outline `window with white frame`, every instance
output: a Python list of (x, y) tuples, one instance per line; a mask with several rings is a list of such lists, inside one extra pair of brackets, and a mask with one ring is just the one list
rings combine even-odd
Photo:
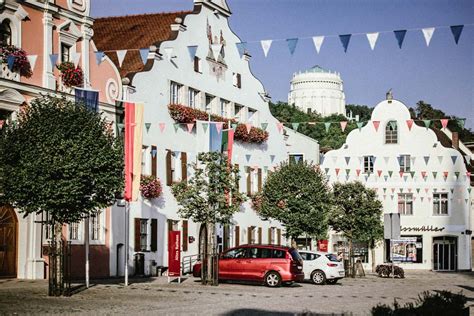
[(77, 241), (80, 239), (79, 230), (79, 222), (74, 222), (76, 223), (70, 223), (69, 226), (69, 240), (73, 241)]
[(209, 113), (213, 113), (213, 108), (215, 97), (211, 95), (207, 94), (206, 93), (205, 100), (206, 107), (205, 110)]
[(397, 144), (398, 142), (398, 133), (397, 122), (393, 120), (387, 123), (385, 130), (385, 144)]
[(142, 150), (141, 165), (141, 170), (143, 175), (149, 175), (150, 173), (148, 169), (147, 170), (147, 165), (148, 165), (147, 161), (149, 157), (149, 155), (147, 155), (148, 147), (149, 146), (142, 146)]
[(141, 251), (145, 251), (147, 250), (148, 236), (148, 220), (146, 219), (140, 219), (140, 249)]
[(398, 211), (400, 215), (413, 215), (413, 194), (409, 193), (400, 193), (402, 194), (398, 194)]
[(373, 173), (374, 171), (374, 165), (375, 157), (373, 156), (364, 156), (363, 159), (364, 166), (363, 167), (364, 173)]
[(12, 45), (12, 32), (10, 22), (10, 20), (6, 19), (0, 24), (0, 45), (1, 43), (2, 47)]
[(448, 215), (448, 193), (433, 193), (433, 215)]
[(42, 215), (43, 234), (44, 240), (51, 240), (54, 233), (52, 224), (52, 219), (49, 213), (50, 212), (43, 212)]
[(179, 104), (181, 99), (180, 96), (180, 94), (182, 87), (183, 86), (175, 82), (171, 82), (170, 85), (170, 103), (173, 104)]
[(220, 99), (220, 116), (227, 118), (228, 117), (228, 113), (229, 101), (222, 99)]
[(303, 163), (304, 158), (303, 155), (304, 154), (289, 154), (289, 163)]
[(245, 107), (241, 105), (237, 104), (235, 104), (234, 109), (234, 117), (236, 117), (240, 122), (244, 122), (246, 121), (245, 112)]
[(192, 108), (198, 109), (200, 107), (199, 100), (199, 91), (192, 88), (189, 88), (188, 91), (188, 106)]
[(69, 45), (65, 43), (61, 43), (61, 62), (70, 62), (71, 60), (71, 45)]
[(102, 212), (100, 211), (90, 217), (91, 240), (101, 240), (102, 224), (101, 218), (102, 216)]
[(410, 172), (411, 170), (411, 159), (410, 155), (400, 155), (399, 160), (400, 168), (400, 172)]

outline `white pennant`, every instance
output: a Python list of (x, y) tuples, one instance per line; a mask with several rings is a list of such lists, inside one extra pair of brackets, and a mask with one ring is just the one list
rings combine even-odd
[(72, 57), (73, 62), (76, 68), (78, 67), (76, 66), (78, 66), (81, 55), (81, 54), (77, 52), (73, 52), (71, 57)]
[(319, 55), (320, 49), (324, 40), (324, 36), (317, 36), (312, 38), (313, 40), (314, 45), (317, 52)]
[(263, 40), (262, 39), (261, 44), (265, 57), (267, 57), (269, 50), (272, 44), (272, 40)]
[(374, 33), (367, 33), (366, 35), (370, 45), (372, 51), (373, 50), (374, 50), (379, 34), (380, 33), (376, 32)]
[(28, 55), (27, 57), (30, 64), (31, 69), (33, 72), (35, 67), (36, 61), (38, 56), (36, 55)]
[(117, 50), (116, 52), (119, 63), (120, 68), (121, 67), (124, 59), (127, 52), (127, 50)]
[(165, 49), (164, 47), (165, 56), (166, 54), (166, 59), (169, 61), (171, 61), (173, 52), (173, 48), (171, 47), (166, 47)]
[(431, 39), (435, 30), (435, 28), (433, 27), (429, 28), (423, 28), (422, 30), (426, 43), (427, 46), (429, 46)]
[(211, 47), (213, 55), (215, 60), (217, 61), (220, 54), (220, 52), (222, 48), (222, 44), (212, 44)]

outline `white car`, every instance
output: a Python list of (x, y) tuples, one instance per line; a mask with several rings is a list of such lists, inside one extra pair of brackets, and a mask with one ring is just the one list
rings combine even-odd
[(298, 251), (303, 259), (303, 271), (306, 279), (311, 280), (315, 284), (319, 284), (319, 285), (327, 283), (330, 284), (334, 284), (345, 276), (345, 272), (343, 262), (339, 261), (336, 255), (331, 253), (309, 251), (305, 250)]

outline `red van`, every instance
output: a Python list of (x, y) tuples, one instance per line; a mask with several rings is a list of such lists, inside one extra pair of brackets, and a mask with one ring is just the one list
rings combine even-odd
[[(229, 249), (221, 254), (219, 260), (219, 280), (239, 280), (246, 281), (261, 282), (270, 287), (277, 287), (284, 283), (291, 283), (295, 281), (299, 282), (304, 280), (303, 265), (303, 261), (300, 255), (296, 249), (288, 247), (271, 245), (253, 245), (243, 245)], [(201, 277), (201, 263), (199, 262), (193, 266), (193, 277)]]

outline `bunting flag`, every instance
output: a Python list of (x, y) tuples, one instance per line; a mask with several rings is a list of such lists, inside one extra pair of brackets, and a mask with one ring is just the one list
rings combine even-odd
[(164, 49), (163, 47), (164, 53), (164, 54), (166, 58), (167, 61), (171, 61), (171, 60), (173, 57), (173, 51), (174, 51), (173, 47), (165, 47)]
[(344, 49), (345, 54), (347, 51), (351, 36), (353, 36), (350, 34), (347, 34), (343, 35), (339, 35), (339, 37)]
[(461, 129), (464, 129), (465, 121), (465, 119), (459, 118), (457, 119), (456, 120), (458, 124)]
[(127, 50), (117, 50), (116, 53), (118, 60), (120, 68), (121, 66), (122, 68), (122, 64), (127, 53)]
[(439, 165), (440, 164), (442, 164), (443, 160), (443, 156), (438, 156)]
[(316, 36), (312, 38), (315, 48), (318, 54), (319, 54), (321, 47), (323, 43), (325, 37), (323, 36)]
[(350, 161), (350, 157), (345, 157), (346, 166), (347, 165), (348, 165)]
[(16, 59), (16, 56), (12, 55), (8, 55), (7, 60), (7, 65), (9, 70), (12, 71), (13, 71), (13, 67)]
[(448, 171), (444, 171), (443, 174), (443, 176), (445, 179), (446, 180), (449, 174), (449, 172)]
[(263, 50), (265, 58), (266, 57), (267, 57), (269, 51), (272, 44), (272, 40), (262, 40), (261, 42), (261, 46)]
[(223, 122), (215, 122), (212, 124), (214, 124), (218, 135), (219, 133), (220, 135), (220, 133), (222, 130), (223, 126)]
[(390, 157), (384, 156), (383, 158), (385, 162), (385, 164), (388, 164)]
[(58, 54), (50, 54), (49, 57), (50, 57), (51, 67), (54, 68), (57, 62), (58, 58)]
[(73, 62), (75, 67), (77, 68), (78, 67), (81, 55), (81, 53), (76, 52), (72, 51), (71, 54), (71, 58)]
[(422, 120), (426, 128), (428, 129), (431, 123), (431, 120)]
[(459, 171), (455, 171), (454, 174), (456, 176), (456, 180), (460, 179), (459, 178)]
[(329, 122), (325, 122), (324, 124), (325, 126), (325, 130), (327, 134), (329, 131), (329, 127), (330, 129), (331, 123)]
[(393, 171), (388, 171), (389, 176), (391, 179), (393, 172)]
[(377, 170), (377, 173), (379, 177), (381, 176), (382, 172), (382, 170)]
[(194, 123), (189, 123), (185, 124), (187, 125), (188, 132), (191, 133), (192, 133), (192, 131), (194, 127)]
[(338, 175), (340, 171), (340, 169), (339, 168), (335, 168), (336, 175)]
[(178, 123), (174, 123), (173, 125), (175, 133), (178, 131), (180, 124)]
[(218, 43), (216, 43), (211, 45), (211, 49), (213, 56), (216, 62), (218, 59), (220, 55), (222, 48), (222, 44)]
[(247, 154), (245, 155), (247, 163), (250, 162), (251, 156), (251, 154)]
[(160, 131), (162, 134), (165, 129), (166, 124), (161, 122), (158, 124), (159, 126)]
[(368, 182), (369, 175), (365, 175), (364, 177), (366, 182), (367, 180)]
[(287, 44), (291, 55), (293, 55), (296, 48), (298, 42), (298, 38), (289, 38), (291, 39), (286, 39)]
[(27, 58), (30, 64), (31, 70), (34, 71), (35, 66), (38, 55), (28, 55)]
[(433, 173), (433, 177), (435, 180), (437, 176), (437, 172), (434, 172), (433, 170), (432, 175)]
[(275, 155), (270, 155), (271, 162), (273, 163), (275, 158)]
[(190, 56), (190, 60), (193, 62), (196, 56), (196, 54), (198, 47), (197, 45), (189, 45), (191, 46), (187, 46), (189, 55)]
[(236, 46), (239, 53), (240, 58), (242, 58), (246, 51), (247, 45), (247, 43), (245, 42), (239, 42), (241, 43), (236, 43)]
[(450, 26), (451, 31), (453, 35), (456, 45), (457, 45), (463, 29), (464, 25), (453, 25), (455, 26)]
[(268, 123), (261, 123), (261, 126), (262, 130), (266, 131), (265, 130), (267, 129), (268, 125)]
[(380, 121), (372, 121), (374, 127), (377, 132), (380, 124)]
[(387, 182), (388, 178), (388, 176), (384, 176), (384, 181)]
[(141, 59), (142, 63), (145, 65), (147, 62), (149, 53), (149, 49), (147, 48), (142, 48), (144, 49), (140, 49), (139, 52)]
[(347, 177), (350, 173), (350, 169), (345, 169)]
[(405, 182), (407, 181), (408, 177), (409, 176), (404, 176), (403, 178)]
[(442, 127), (444, 130), (447, 126), (449, 121), (448, 119), (440, 119), (441, 125), (442, 123)]
[(424, 158), (425, 164), (426, 166), (429, 162), (430, 158), (431, 157), (427, 156), (422, 157)]
[(416, 188), (417, 193), (419, 194), (419, 193), (421, 189), (420, 188)]
[(324, 169), (326, 174), (329, 172), (329, 168), (326, 168)]
[(356, 173), (357, 177), (359, 177), (361, 172), (361, 169), (356, 169)]
[(100, 51), (96, 51), (98, 52), (95, 52), (96, 61), (97, 65), (100, 65), (105, 55), (104, 52)]
[(297, 131), (300, 124), (298, 123), (292, 123), (292, 128), (296, 131)]
[(140, 179), (142, 172), (141, 168), (142, 156), (142, 131), (144, 106), (143, 104), (126, 102), (124, 105), (125, 117), (125, 200), (130, 201), (136, 201), (139, 193)]
[(98, 112), (98, 110), (99, 92), (96, 90), (86, 89), (75, 87), (75, 102), (84, 104), (89, 110), (96, 112)]
[(426, 171), (421, 171), (422, 178), (425, 178), (426, 176)]
[(245, 125), (248, 135), (250, 133), (252, 126), (252, 124), (250, 123), (245, 123)]
[(232, 128), (228, 129), (227, 129), (222, 132), (222, 139), (221, 152), (223, 153), (227, 153), (228, 162), (230, 166), (230, 164), (232, 160), (233, 147), (234, 141), (234, 131)]
[(451, 156), (452, 161), (453, 165), (455, 164), (457, 160), (457, 156)]
[(157, 154), (157, 149), (152, 149), (151, 152), (152, 157), (155, 158)]
[(146, 132), (148, 133), (151, 126), (151, 123), (145, 123)]
[(232, 123), (231, 126), (234, 131), (235, 132), (238, 126), (238, 124), (236, 123)]
[(424, 190), (426, 195), (429, 191), (429, 188), (425, 188)]
[(411, 120), (406, 120), (406, 122), (409, 130), (410, 132), (413, 125), (413, 123), (414, 121), (410, 119)]
[(422, 31), (427, 47), (429, 46), (431, 39), (435, 30), (434, 26), (429, 28), (423, 28)]
[(279, 122), (277, 123), (276, 124), (279, 132), (281, 133), (284, 125), (284, 124)]
[(420, 197), (421, 202), (423, 202), (424, 198), (425, 197)]
[(401, 179), (402, 178), (404, 173), (403, 171), (399, 171), (399, 175)]
[(342, 121), (341, 120), (340, 125), (342, 132), (344, 132), (346, 127), (348, 123), (347, 121)]
[(401, 50), (402, 46), (407, 30), (397, 30), (395, 31), (394, 32), (395, 36), (397, 40), (398, 45)]
[(362, 130), (360, 129), (364, 126), (364, 122), (357, 122), (356, 124), (358, 129), (359, 129), (360, 132)]
[(376, 32), (374, 33), (368, 33), (366, 34), (369, 44), (371, 48), (371, 50), (374, 50), (379, 34), (380, 33)]

